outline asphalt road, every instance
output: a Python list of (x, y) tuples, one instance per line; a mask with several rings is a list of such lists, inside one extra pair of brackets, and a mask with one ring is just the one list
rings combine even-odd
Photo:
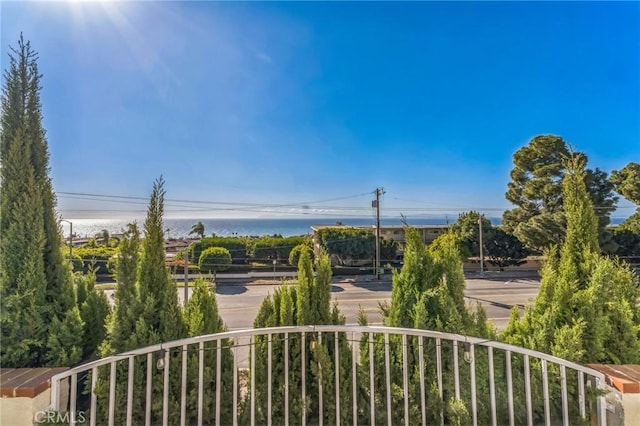
[[(498, 329), (504, 328), (507, 324), (512, 306), (517, 305), (522, 307), (537, 296), (539, 281), (531, 279), (496, 279), (467, 279), (466, 299), (473, 305), (478, 301), (485, 307), (488, 317)], [(381, 323), (379, 303), (391, 301), (391, 283), (373, 281), (351, 282), (346, 280), (332, 283), (332, 299), (336, 300), (341, 311), (346, 317), (347, 324), (357, 324), (358, 311), (361, 307), (372, 325)], [(216, 289), (218, 303), (221, 317), (230, 330), (252, 328), (254, 319), (262, 302), (267, 295), (271, 294), (278, 285), (270, 284), (236, 284), (220, 286)], [(181, 304), (183, 299), (183, 288), (179, 286), (178, 293)], [(113, 290), (106, 290), (107, 295), (111, 297)]]
[[(502, 328), (506, 326), (513, 305), (523, 306), (534, 299), (538, 291), (539, 282), (535, 280), (502, 280), (468, 279), (466, 294), (467, 301), (474, 305), (479, 301), (497, 328)], [(391, 295), (391, 282), (363, 282), (354, 283), (346, 282), (339, 282), (332, 285), (332, 299), (337, 301), (340, 311), (345, 315), (347, 324), (357, 323), (358, 312), (361, 307), (369, 319), (370, 324), (380, 324), (381, 317), (378, 303), (389, 302)], [(268, 294), (272, 293), (277, 286), (268, 284), (250, 285), (226, 286), (217, 288), (217, 298), (221, 317), (227, 325), (230, 330), (235, 329), (251, 328), (255, 317), (262, 301)]]

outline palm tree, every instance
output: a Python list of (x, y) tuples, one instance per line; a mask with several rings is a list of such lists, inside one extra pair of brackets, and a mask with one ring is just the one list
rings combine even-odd
[(204, 224), (200, 221), (197, 222), (197, 223), (193, 225), (190, 232), (189, 231), (189, 235), (195, 234), (199, 236), (201, 238), (203, 238), (205, 234), (205, 229)]
[(98, 233), (96, 235), (96, 239), (101, 239), (103, 245), (108, 246), (108, 244), (110, 240), (110, 235), (108, 230), (107, 229), (103, 229)]

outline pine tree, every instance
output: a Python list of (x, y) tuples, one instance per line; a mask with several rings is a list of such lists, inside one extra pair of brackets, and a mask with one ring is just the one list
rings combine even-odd
[[(48, 347), (49, 342), (55, 345), (56, 337), (50, 333), (60, 331), (66, 335), (65, 342), (70, 353), (76, 353), (81, 344), (82, 334), (74, 334), (76, 325), (71, 325), (75, 303), (70, 269), (60, 250), (62, 239), (55, 211), (56, 202), (49, 176), (49, 154), (43, 127), (40, 96), (41, 78), (38, 69), (38, 55), (21, 36), (17, 47), (9, 56), (9, 69), (5, 70), (0, 119), (0, 174), (2, 185), (0, 200), (0, 233), (3, 237), (0, 259), (0, 272), (2, 276), (3, 322), (3, 343), (13, 342), (2, 353), (2, 366), (40, 366), (59, 362), (62, 358), (46, 351), (57, 351), (57, 346)], [(31, 329), (34, 333), (25, 337), (20, 329)], [(30, 303), (26, 301), (27, 294), (34, 298)], [(12, 342), (21, 336), (27, 340)], [(61, 330), (66, 325), (73, 329)], [(24, 351), (28, 347), (31, 354)], [(31, 278), (25, 281), (26, 274)], [(44, 288), (41, 280), (44, 275)]]

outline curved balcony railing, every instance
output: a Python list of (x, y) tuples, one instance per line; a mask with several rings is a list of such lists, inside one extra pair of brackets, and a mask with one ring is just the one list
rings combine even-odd
[(184, 339), (145, 347), (78, 366), (52, 378), (51, 409), (68, 413), (71, 425), (79, 423), (116, 425), (121, 424), (235, 424), (442, 424), (456, 421), (466, 424), (562, 424), (566, 425), (587, 422), (606, 425), (606, 411), (603, 375), (595, 370), (542, 353), (498, 342), (460, 335), (425, 330), (368, 326), (324, 326), (296, 326), (233, 331)]

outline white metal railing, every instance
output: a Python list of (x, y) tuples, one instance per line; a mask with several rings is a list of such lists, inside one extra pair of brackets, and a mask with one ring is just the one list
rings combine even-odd
[[(274, 419), (284, 424), (330, 423), (377, 424), (427, 424), (433, 412), (442, 424), (447, 415), (447, 398), (461, 401), (469, 409), (470, 423), (511, 424), (573, 424), (575, 419), (596, 418), (599, 425), (606, 425), (605, 381), (603, 374), (595, 370), (542, 353), (498, 342), (467, 336), (425, 330), (372, 326), (296, 326), (241, 330), (195, 337), (149, 346), (74, 367), (52, 378), (51, 410), (69, 412), (70, 425), (76, 425), (79, 411), (89, 424), (206, 424), (271, 424)], [(69, 383), (68, 394), (61, 395), (62, 383)], [(324, 357), (317, 352), (318, 347), (329, 347)]]

